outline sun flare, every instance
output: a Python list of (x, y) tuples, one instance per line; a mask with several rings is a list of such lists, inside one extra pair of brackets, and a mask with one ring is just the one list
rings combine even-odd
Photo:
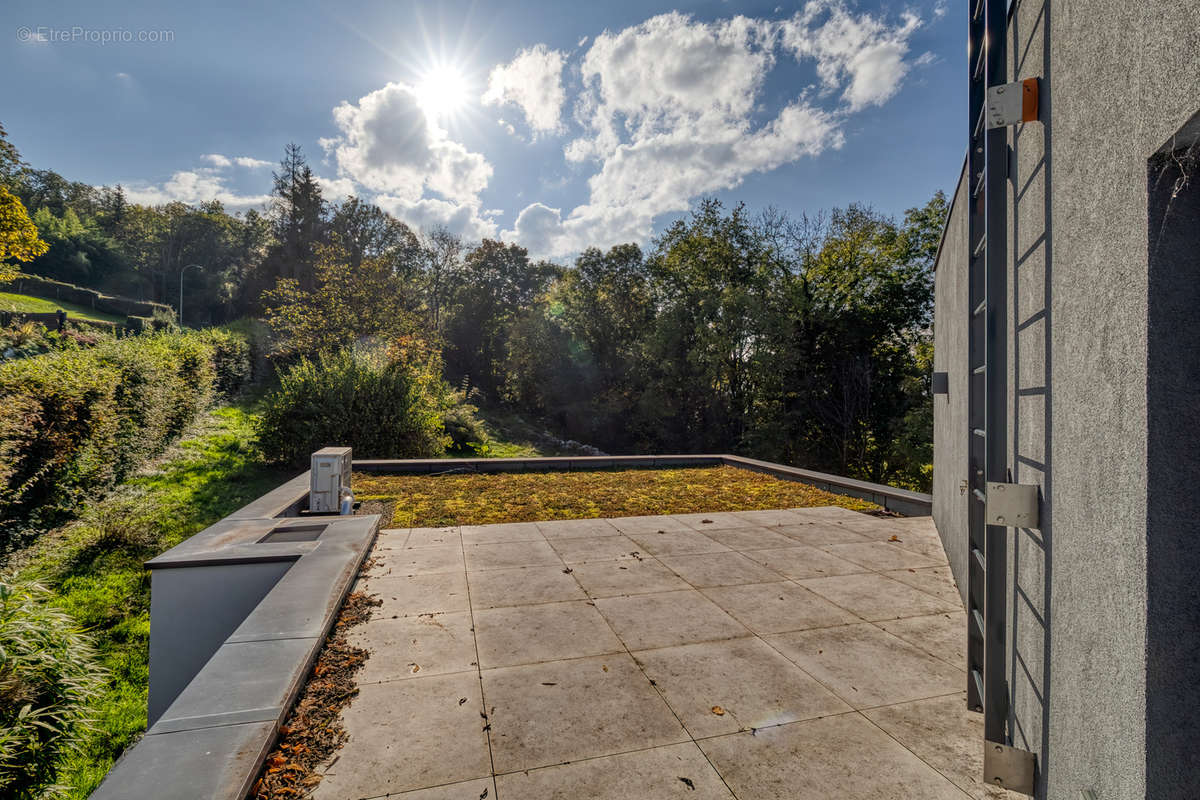
[(437, 120), (449, 116), (462, 109), (466, 103), (469, 95), (468, 83), (461, 71), (452, 67), (439, 65), (426, 72), (416, 86), (416, 94), (421, 107), (430, 118)]

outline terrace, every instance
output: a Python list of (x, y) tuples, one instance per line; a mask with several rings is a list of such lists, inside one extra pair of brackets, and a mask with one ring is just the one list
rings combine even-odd
[[(965, 707), (964, 609), (931, 518), (870, 515), (843, 506), (869, 507), (847, 494), (920, 511), (922, 495), (717, 455), (640, 466), (693, 466), (706, 460), (765, 471), (816, 493), (803, 507), (424, 527), (389, 527), (402, 509), (376, 517), (337, 518), (311, 542), (287, 521), (307, 496), (302, 475), (214, 534), (194, 536), (189, 553), (167, 553), (175, 567), (229, 548), (292, 548), (301, 554), (157, 718), (144, 741), (114, 769), (96, 797), (137, 796), (155, 786), (160, 797), (242, 797), (251, 787), (346, 593), (356, 588), (383, 602), (347, 639), (369, 652), (352, 700), (341, 714), (346, 743), (320, 766), (311, 796), (323, 800), (396, 796), (411, 798), (781, 798), (1004, 797), (1005, 792), (983, 784), (980, 722)], [(579, 459), (487, 465), (488, 469), (594, 470), (597, 464)], [(375, 471), (430, 471), (444, 462), (355, 463)], [(151, 706), (155, 699), (153, 640)], [(163, 773), (174, 772), (163, 795)]]

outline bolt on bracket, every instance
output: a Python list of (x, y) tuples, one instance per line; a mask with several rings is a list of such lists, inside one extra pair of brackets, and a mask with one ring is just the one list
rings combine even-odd
[(1039, 78), (1034, 77), (1015, 82), (989, 87), (987, 91), (986, 103), (987, 123), (989, 129), (1000, 128), (1039, 120)]
[(990, 525), (1023, 528), (1039, 528), (1038, 499), (1038, 486), (1030, 484), (1019, 484), (996, 482), (987, 482), (985, 510), (985, 524)]
[(1034, 795), (1036, 757), (1033, 753), (1007, 745), (991, 741), (984, 741), (984, 783), (1027, 795)]

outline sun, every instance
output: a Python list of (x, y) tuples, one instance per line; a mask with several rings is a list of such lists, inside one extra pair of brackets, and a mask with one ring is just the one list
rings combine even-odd
[(421, 77), (415, 88), (418, 102), (428, 117), (436, 121), (453, 115), (464, 107), (469, 97), (468, 81), (461, 71), (453, 67), (440, 65), (432, 68)]

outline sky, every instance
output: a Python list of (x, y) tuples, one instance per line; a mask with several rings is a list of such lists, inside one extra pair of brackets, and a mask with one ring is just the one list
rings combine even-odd
[(496, 238), (518, 242), (537, 257), (568, 259), (586, 247), (633, 241), (645, 245), (703, 197), (800, 214), (860, 202), (893, 216), (927, 201), (937, 189), (952, 193), (965, 150), (965, 11), (950, 0), (660, 3), (563, 0), (514, 2), (304, 0), (183, 3), (7, 0), (0, 12), (0, 120), (27, 163), (96, 185), (122, 184), (131, 200), (144, 203), (222, 201), (233, 212), (264, 205), (286, 143), (300, 144), (330, 201), (355, 193), (418, 228), (445, 226), (469, 239)]

